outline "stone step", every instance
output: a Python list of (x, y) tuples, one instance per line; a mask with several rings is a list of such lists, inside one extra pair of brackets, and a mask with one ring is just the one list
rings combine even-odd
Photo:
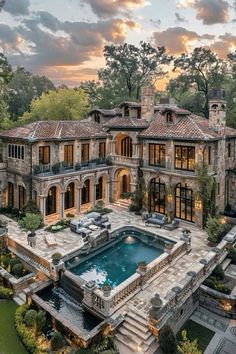
[(13, 299), (18, 305), (22, 305), (26, 303), (18, 296), (14, 296)]
[(137, 322), (138, 322), (143, 325), (146, 326), (147, 326), (147, 319), (146, 319), (142, 317), (137, 313), (134, 313), (132, 309), (132, 313), (131, 311), (127, 313), (127, 316), (131, 318)]
[(132, 332), (131, 332), (128, 330), (123, 326), (119, 328), (118, 333), (120, 333), (128, 338), (133, 342), (137, 344), (137, 346), (140, 346), (141, 345), (143, 341), (142, 338), (140, 338)]
[[(135, 342), (130, 341), (127, 337), (119, 333), (116, 333), (115, 337), (117, 338), (115, 339), (119, 341), (127, 347), (131, 349), (133, 352), (137, 352), (139, 349)], [(123, 354), (125, 354), (124, 352)]]
[(25, 304), (26, 300), (26, 296), (24, 292), (22, 292), (16, 295), (21, 299), (22, 299), (22, 302), (23, 300)]
[(142, 333), (144, 332), (137, 329), (137, 328), (125, 321), (123, 323), (123, 327), (124, 327), (131, 332), (135, 334), (143, 340), (141, 341), (147, 341), (151, 334), (150, 332), (144, 333)]
[(144, 321), (142, 323), (138, 321), (140, 320), (136, 318), (138, 317), (134, 315), (132, 316), (127, 315), (125, 319), (125, 321), (129, 323), (129, 324), (133, 326), (144, 333), (147, 333), (149, 331), (147, 325), (147, 323), (143, 323)]
[(156, 353), (158, 348), (159, 348), (159, 345), (155, 340), (151, 345), (146, 351), (145, 354), (154, 354)]
[(127, 312), (127, 315), (130, 315), (130, 313), (134, 313), (137, 317), (137, 320), (141, 319), (146, 322), (144, 323), (147, 324), (147, 317), (148, 315), (143, 313), (139, 310), (133, 306), (131, 305), (130, 304), (129, 309), (131, 311)]

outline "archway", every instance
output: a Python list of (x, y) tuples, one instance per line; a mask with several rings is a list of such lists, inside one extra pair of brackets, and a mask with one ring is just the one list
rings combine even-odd
[(148, 194), (149, 200), (149, 210), (164, 214), (166, 214), (166, 190), (165, 183), (163, 182), (158, 178), (154, 178), (150, 181)]
[(86, 204), (90, 202), (90, 181), (88, 178), (86, 181), (85, 179), (84, 185), (82, 189), (81, 198), (81, 204)]
[(180, 183), (176, 185), (175, 194), (175, 217), (184, 220), (192, 222), (195, 222), (195, 209), (193, 191), (186, 183), (184, 184)]
[(21, 211), (23, 211), (23, 208), (26, 202), (26, 190), (23, 186), (19, 185), (18, 186), (18, 209)]
[(46, 199), (46, 215), (50, 215), (56, 213), (57, 211), (57, 188), (56, 186), (52, 186), (49, 190)]
[(126, 135), (121, 133), (116, 136), (115, 143), (115, 149), (116, 155), (127, 157), (132, 157), (133, 150), (132, 143), (132, 138)]
[(105, 196), (105, 178), (106, 177), (102, 176), (98, 179), (98, 183), (96, 185), (96, 200), (99, 200), (104, 198)]
[(131, 192), (131, 185), (130, 187), (131, 179), (130, 172), (126, 169), (119, 169), (116, 173), (116, 175), (115, 175), (117, 183), (115, 187), (115, 200), (117, 200), (121, 198), (123, 194), (125, 194)]
[(65, 210), (68, 209), (73, 208), (75, 204), (75, 189), (74, 184), (72, 181), (67, 187), (66, 192), (65, 190), (64, 201), (64, 206)]

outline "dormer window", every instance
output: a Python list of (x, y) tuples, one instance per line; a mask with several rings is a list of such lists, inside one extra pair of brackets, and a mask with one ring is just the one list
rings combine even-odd
[(124, 108), (124, 117), (129, 117), (130, 114), (129, 110), (129, 106), (127, 105), (125, 105)]
[(94, 115), (95, 122), (100, 123), (100, 117), (99, 112), (95, 112), (95, 117)]
[(171, 112), (167, 112), (166, 117), (166, 122), (169, 123), (173, 123), (173, 113)]

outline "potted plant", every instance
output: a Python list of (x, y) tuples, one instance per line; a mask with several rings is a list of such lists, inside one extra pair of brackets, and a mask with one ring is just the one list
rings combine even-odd
[(104, 284), (103, 285), (101, 289), (102, 290), (105, 297), (111, 296), (110, 295), (112, 288), (108, 283), (106, 283)]
[(172, 243), (165, 243), (165, 252), (170, 253), (173, 248), (174, 244)]
[(189, 229), (185, 228), (183, 228), (182, 231), (183, 236), (189, 236), (191, 232)]
[(143, 273), (144, 272), (146, 272), (147, 268), (147, 263), (144, 261), (140, 261), (138, 264), (138, 270)]
[(62, 257), (61, 253), (57, 252), (53, 254), (52, 255), (52, 262), (54, 265), (58, 265)]

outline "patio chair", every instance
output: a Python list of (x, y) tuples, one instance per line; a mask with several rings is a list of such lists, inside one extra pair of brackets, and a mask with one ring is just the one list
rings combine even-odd
[(171, 221), (172, 222), (163, 226), (164, 229), (171, 231), (178, 228), (179, 226), (179, 220), (175, 219), (174, 219)]
[(47, 244), (49, 247), (52, 246), (56, 246), (57, 244), (56, 240), (54, 236), (55, 235), (50, 234), (46, 234), (48, 235), (45, 235), (45, 240)]

